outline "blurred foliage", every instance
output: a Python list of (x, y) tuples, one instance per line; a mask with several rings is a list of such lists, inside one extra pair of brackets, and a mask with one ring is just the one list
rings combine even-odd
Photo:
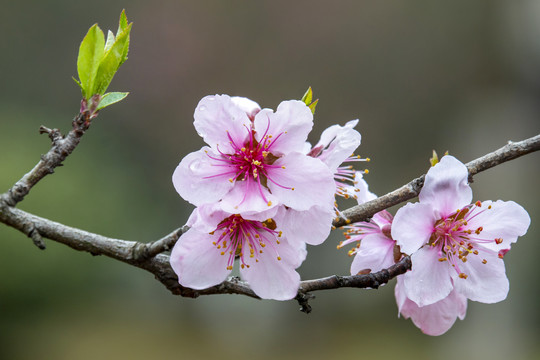
[[(0, 192), (4, 191), (32, 167), (49, 147), (49, 139), (37, 133), (40, 124), (67, 131), (80, 105), (80, 93), (70, 77), (76, 75), (77, 47), (90, 25), (98, 21), (105, 29), (116, 26), (118, 13), (124, 8), (136, 25), (131, 35), (130, 58), (115, 77), (114, 86), (132, 93), (125, 101), (102, 112), (64, 166), (38, 184), (19, 208), (76, 227), (121, 239), (152, 241), (184, 224), (192, 208), (176, 194), (169, 178), (180, 159), (204, 144), (192, 127), (194, 107), (202, 96), (215, 93), (245, 96), (274, 109), (281, 100), (296, 98), (310, 85), (319, 99), (311, 143), (315, 143), (325, 127), (357, 118), (363, 138), (358, 154), (370, 157), (368, 181), (372, 191), (380, 195), (427, 171), (433, 148), (440, 154), (446, 151), (466, 162), (513, 141), (540, 133), (540, 42), (540, 7), (535, 2), (447, 1), (356, 1), (330, 2), (242, 1), (133, 1), (128, 4), (114, 0), (76, 1), (0, 0), (0, 145)], [(0, 225), (0, 359), (52, 358), (56, 359), (216, 357), (224, 359), (251, 356), (261, 359), (311, 357), (354, 358), (446, 359), (461, 356), (479, 359), (540, 358), (540, 316), (538, 287), (531, 286), (540, 275), (537, 265), (540, 207), (538, 200), (539, 154), (533, 154), (475, 176), (474, 199), (515, 200), (527, 209), (533, 221), (528, 234), (520, 239), (505, 259), (511, 288), (507, 301), (492, 305), (469, 303), (468, 315), (441, 338), (424, 337), (409, 321), (397, 319), (392, 284), (375, 291), (348, 289), (317, 293), (310, 316), (300, 313), (295, 302), (257, 301), (236, 296), (207, 297), (195, 300), (173, 297), (147, 273), (103, 257), (96, 257), (47, 241), (48, 249), (40, 252), (24, 235)], [(336, 231), (323, 246), (311, 247), (308, 259), (299, 270), (304, 278), (347, 273), (351, 259), (334, 248), (341, 235)]]

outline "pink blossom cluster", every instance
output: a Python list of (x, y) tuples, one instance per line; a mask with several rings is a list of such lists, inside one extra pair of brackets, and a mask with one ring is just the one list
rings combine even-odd
[(203, 289), (222, 283), (230, 274), (237, 260), (240, 265), (240, 275), (260, 298), (286, 300), (296, 297), (301, 278), (296, 271), (306, 257), (306, 244), (320, 245), (328, 236), (335, 213), (335, 194), (344, 196), (352, 187), (353, 175), (348, 167), (340, 167), (351, 155), (361, 142), (360, 134), (353, 128), (358, 121), (349, 122), (343, 127), (337, 125), (328, 129), (322, 134), (321, 141), (312, 148), (306, 140), (313, 126), (313, 110), (303, 101), (290, 100), (281, 102), (276, 110), (263, 109), (256, 103), (246, 98), (217, 95), (204, 97), (197, 106), (194, 115), (194, 127), (207, 145), (183, 158), (174, 172), (172, 180), (176, 190), (183, 198), (196, 206), (187, 224), (190, 228), (179, 240), (172, 250), (171, 263), (181, 285), (195, 289)]
[[(465, 319), (468, 299), (485, 303), (495, 303), (505, 299), (509, 289), (503, 258), (517, 238), (525, 234), (530, 224), (529, 215), (521, 206), (512, 201), (479, 201), (472, 203), (472, 190), (469, 185), (467, 168), (458, 159), (447, 155), (426, 174), (424, 185), (419, 195), (419, 203), (409, 203), (398, 210), (394, 218), (386, 211), (379, 212), (368, 222), (350, 224), (345, 234), (347, 239), (340, 246), (355, 242), (359, 245), (349, 252), (355, 256), (351, 268), (351, 274), (375, 272), (387, 268), (399, 260), (404, 253), (411, 256), (412, 270), (399, 277), (395, 289), (395, 296), (400, 314), (409, 319), (425, 333), (431, 335), (440, 335), (449, 330), (458, 318)], [(366, 187), (366, 183), (360, 182), (360, 186)], [(360, 202), (370, 199), (359, 199)]]

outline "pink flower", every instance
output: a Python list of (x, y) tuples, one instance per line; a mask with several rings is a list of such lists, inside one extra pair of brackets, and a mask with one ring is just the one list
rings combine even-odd
[(448, 296), (432, 304), (420, 307), (414, 302), (407, 298), (403, 289), (403, 276), (398, 277), (395, 289), (395, 295), (399, 313), (406, 319), (411, 318), (414, 324), (424, 333), (428, 335), (435, 336), (441, 335), (450, 329), (455, 322), (457, 318), (464, 320), (467, 308), (467, 298), (459, 293), (454, 289)]
[(275, 207), (267, 211), (250, 216), (229, 213), (220, 209), (219, 203), (200, 206), (195, 209), (188, 222), (189, 230), (181, 237), (172, 250), (170, 262), (182, 286), (197, 289), (204, 289), (219, 284), (224, 281), (231, 272), (237, 257), (240, 264), (240, 276), (246, 280), (257, 295), (266, 299), (287, 300), (295, 297), (300, 283), (300, 275), (294, 270), (302, 264), (306, 256), (305, 243), (301, 241), (290, 241), (287, 232), (287, 226), (283, 226), (277, 213), (285, 209)]
[(280, 204), (299, 211), (305, 211), (316, 205), (323, 206), (332, 206), (335, 187), (332, 173), (322, 161), (306, 155), (302, 153), (306, 139), (313, 125), (313, 116), (310, 109), (301, 101), (285, 101), (280, 104), (275, 112), (269, 109), (259, 109), (257, 104), (246, 98), (232, 98), (226, 95), (217, 95), (204, 97), (199, 103), (194, 114), (196, 130), (208, 145), (199, 150), (188, 155), (180, 162), (173, 175), (173, 183), (178, 193), (186, 200), (197, 206), (220, 201), (222, 210), (232, 213), (246, 215), (268, 210)]
[[(393, 217), (388, 211), (384, 210), (377, 213), (368, 221), (358, 222), (344, 226), (346, 240), (339, 243), (338, 249), (352, 243), (357, 243), (356, 247), (349, 251), (349, 255), (354, 257), (350, 270), (352, 275), (376, 272), (389, 267), (395, 263), (400, 254), (395, 249), (395, 242), (391, 236), (391, 228)], [(357, 199), (359, 205), (365, 202), (376, 198), (377, 196), (369, 191), (367, 183), (363, 179), (359, 172), (355, 188), (358, 194)]]
[(525, 234), (530, 223), (528, 213), (519, 205), (511, 201), (488, 201), (471, 204), (472, 191), (467, 182), (468, 175), (467, 168), (453, 156), (444, 156), (440, 162), (429, 170), (426, 176), (424, 186), (419, 195), (419, 203), (410, 203), (398, 210), (393, 222), (391, 234), (404, 253), (411, 254), (412, 270), (403, 275), (402, 294), (421, 308), (444, 301), (444, 305), (456, 297), (449, 297), (453, 292), (471, 300), (487, 303), (492, 303), (505, 300), (509, 287), (503, 260), (499, 256), (499, 252), (509, 249), (511, 244), (517, 241), (518, 237)]
[(361, 142), (361, 134), (353, 128), (358, 124), (358, 120), (353, 120), (346, 123), (345, 126), (333, 125), (324, 130), (318, 143), (312, 148), (308, 147), (307, 152), (309, 156), (315, 157), (323, 161), (330, 169), (334, 175), (334, 179), (336, 184), (336, 195), (347, 198), (354, 197), (354, 193), (350, 191), (354, 188), (350, 185), (355, 184), (356, 174), (362, 174), (354, 169), (352, 165), (342, 165), (346, 163), (371, 160), (369, 158), (363, 159), (358, 156), (352, 155)]

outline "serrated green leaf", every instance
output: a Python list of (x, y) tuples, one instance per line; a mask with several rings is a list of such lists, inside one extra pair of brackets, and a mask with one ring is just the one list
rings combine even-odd
[(115, 36), (109, 29), (108, 33), (107, 38), (105, 45), (104, 51), (107, 52), (112, 46), (116, 39), (115, 40)]
[(127, 92), (112, 92), (105, 94), (102, 98), (97, 107), (96, 110), (99, 110), (118, 102), (124, 99), (129, 93)]
[(79, 83), (81, 87), (83, 95), (83, 98), (87, 99), (93, 95), (94, 80), (101, 60), (103, 56), (105, 42), (103, 33), (96, 23), (89, 30), (80, 45), (77, 63), (77, 68), (79, 79)]
[(123, 9), (120, 15), (119, 23), (119, 27), (117, 31), (117, 35), (128, 27), (128, 22), (127, 17), (125, 13), (125, 9)]
[(312, 89), (313, 88), (309, 87), (306, 92), (303, 96), (301, 100), (302, 101), (308, 106), (311, 104), (312, 100), (313, 92), (312, 94)]
[(127, 51), (126, 47), (129, 43), (129, 35), (132, 24), (130, 24), (117, 36), (115, 41), (110, 48), (104, 55), (99, 65), (96, 77), (95, 93), (100, 94), (104, 94), (119, 67), (125, 60)]
[(318, 104), (319, 99), (316, 100), (309, 105), (308, 106), (310, 109), (313, 115), (314, 114), (315, 114), (316, 105)]

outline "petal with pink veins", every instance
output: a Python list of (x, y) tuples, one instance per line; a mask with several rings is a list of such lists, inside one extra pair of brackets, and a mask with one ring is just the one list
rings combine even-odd
[(268, 170), (268, 179), (267, 184), (271, 192), (279, 199), (281, 203), (295, 210), (302, 211), (307, 210), (316, 205), (323, 206), (333, 206), (334, 198), (336, 187), (332, 174), (328, 167), (318, 159), (310, 157), (300, 153), (291, 153), (280, 158), (273, 164), (275, 167)]
[(234, 173), (229, 173), (235, 170), (225, 166), (220, 162), (210, 158), (209, 155), (217, 159), (221, 155), (214, 153), (209, 147), (204, 147), (200, 150), (189, 154), (183, 158), (173, 173), (172, 180), (175, 188), (182, 198), (197, 206), (207, 203), (216, 202), (220, 200), (234, 185), (227, 179), (234, 177)]
[(392, 238), (396, 240), (402, 252), (408, 254), (412, 254), (429, 241), (433, 231), (435, 222), (438, 220), (436, 213), (429, 204), (417, 203), (409, 203), (398, 210), (393, 221), (391, 230)]
[(468, 184), (468, 171), (464, 164), (452, 156), (446, 155), (434, 167), (430, 168), (426, 175), (424, 185), (419, 194), (419, 202), (425, 204), (431, 204), (439, 213), (441, 217), (447, 216), (470, 203), (472, 199), (472, 190)]
[(248, 138), (251, 127), (251, 122), (248, 116), (244, 110), (232, 101), (228, 95), (216, 95), (214, 96), (205, 96), (198, 104), (194, 113), (194, 125), (197, 132), (204, 140), (209, 145), (216, 151), (220, 150), (224, 153), (231, 154), (235, 153), (235, 148), (231, 142), (231, 138), (238, 148), (242, 147)]
[(282, 101), (275, 112), (269, 109), (263, 109), (255, 116), (254, 125), (256, 140), (261, 143), (264, 136), (273, 136), (267, 140), (272, 144), (267, 150), (276, 155), (281, 155), (296, 151), (301, 152), (304, 148), (307, 137), (313, 126), (313, 115), (311, 111), (302, 101), (291, 100), (289, 101)]
[(220, 255), (220, 250), (212, 243), (216, 237), (207, 233), (200, 232), (194, 229), (190, 229), (184, 234), (180, 238), (175, 245), (171, 253), (170, 262), (173, 269), (177, 275), (180, 285), (194, 289), (204, 289), (219, 284), (225, 280), (230, 272), (227, 268), (227, 263), (229, 258), (228, 254), (224, 255)]
[(276, 206), (279, 202), (275, 195), (271, 194), (266, 187), (259, 185), (252, 177), (248, 177), (244, 180), (235, 182), (234, 188), (224, 196), (221, 205), (222, 209), (232, 214), (253, 214), (271, 209)]

